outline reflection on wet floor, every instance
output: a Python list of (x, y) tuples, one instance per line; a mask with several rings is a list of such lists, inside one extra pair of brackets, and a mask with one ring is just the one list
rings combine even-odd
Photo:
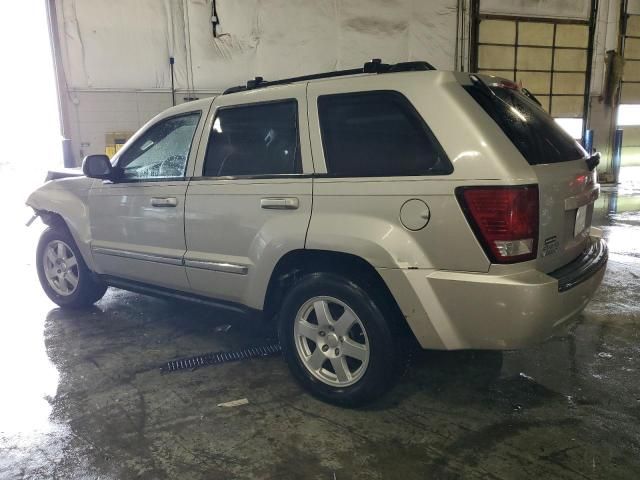
[[(381, 401), (362, 410), (339, 409), (314, 400), (295, 386), (280, 358), (272, 358), (224, 365), (161, 376), (159, 366), (170, 359), (211, 351), (237, 349), (268, 334), (224, 312), (112, 290), (93, 309), (69, 313), (54, 307), (41, 292), (34, 272), (34, 248), (41, 226), (21, 228), (30, 212), (17, 206), (6, 213), (5, 224), (12, 226), (2, 238), (4, 274), (0, 276), (3, 328), (0, 340), (0, 478), (273, 478), (366, 479), (481, 478), (636, 478), (640, 467), (640, 383), (640, 288), (640, 186), (631, 182), (617, 188), (604, 188), (594, 215), (594, 224), (602, 227), (611, 250), (610, 262), (602, 288), (569, 333), (520, 352), (415, 352), (412, 364), (393, 392)], [(246, 406), (222, 409), (217, 404), (244, 398), (250, 400)], [(4, 191), (19, 188), (0, 179)]]

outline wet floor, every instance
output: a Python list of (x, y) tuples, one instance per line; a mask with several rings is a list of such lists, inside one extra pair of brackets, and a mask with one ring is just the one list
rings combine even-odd
[[(69, 313), (56, 308), (40, 291), (33, 266), (34, 247), (40, 227), (22, 228), (29, 213), (17, 203), (5, 216), (1, 242), (3, 273), (0, 277), (2, 332), (0, 336), (0, 478), (121, 479), (233, 479), (358, 479), (491, 478), (638, 479), (640, 462), (640, 185), (627, 182), (621, 189), (606, 188), (598, 202), (594, 222), (602, 226), (612, 253), (603, 286), (571, 331), (532, 349), (509, 353), (429, 352), (414, 356), (412, 366), (396, 388), (381, 401), (361, 410), (347, 410), (320, 403), (297, 388), (279, 357), (209, 367), (195, 371), (160, 375), (159, 366), (169, 359), (216, 350), (231, 349), (262, 340), (261, 333), (240, 320), (210, 309), (113, 290), (91, 310)], [(247, 405), (227, 408), (216, 405), (247, 397)], [(9, 186), (6, 174), (0, 183)]]

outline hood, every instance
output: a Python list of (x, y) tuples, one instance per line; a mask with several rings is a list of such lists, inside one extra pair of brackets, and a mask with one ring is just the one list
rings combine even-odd
[(53, 212), (58, 212), (67, 210), (71, 203), (78, 203), (85, 204), (87, 199), (89, 190), (94, 180), (83, 175), (71, 175), (48, 181), (32, 192), (26, 200), (26, 204), (36, 210), (41, 210)]
[(53, 180), (72, 177), (80, 177), (84, 175), (80, 166), (75, 168), (68, 168), (50, 169), (47, 174), (45, 181)]

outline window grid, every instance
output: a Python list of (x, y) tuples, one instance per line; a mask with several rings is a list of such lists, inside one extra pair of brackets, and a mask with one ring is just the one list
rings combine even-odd
[[(549, 89), (545, 91), (530, 89), (535, 96), (543, 96), (548, 98), (548, 105), (545, 109), (552, 115), (565, 117), (569, 115), (554, 115), (553, 106), (553, 98), (567, 97), (584, 99), (584, 93), (561, 93), (554, 91), (554, 74), (581, 74), (585, 77), (582, 82), (586, 82), (586, 64), (584, 69), (573, 70), (567, 69), (556, 69), (556, 52), (560, 50), (577, 51), (585, 52), (585, 60), (588, 53), (588, 47), (565, 46), (557, 45), (558, 35), (558, 25), (571, 24), (582, 25), (588, 29), (588, 22), (576, 21), (565, 22), (552, 19), (542, 19), (538, 21), (516, 17), (511, 17), (488, 15), (480, 15), (480, 22), (487, 20), (503, 20), (515, 22), (515, 41), (511, 43), (485, 42), (479, 40), (476, 44), (477, 51), (476, 56), (478, 64), (475, 69), (480, 73), (489, 72), (500, 72), (511, 73), (514, 81), (518, 82), (518, 73), (543, 73), (549, 75)], [(512, 68), (495, 68), (480, 64), (479, 53), (482, 46), (491, 46), (512, 47), (514, 51), (514, 59)], [(552, 45), (535, 45), (519, 43), (520, 30), (523, 23), (553, 24)], [(524, 48), (531, 48), (551, 51), (551, 64), (549, 69), (518, 68), (519, 51)], [(581, 107), (578, 117), (584, 117), (584, 108)]]
[[(640, 103), (640, 94), (633, 91), (638, 88), (634, 84), (640, 84), (640, 77), (630, 78), (630, 69), (631, 65), (637, 65), (640, 60), (640, 53), (632, 54), (628, 52), (627, 45), (629, 39), (640, 41), (640, 29), (631, 27), (636, 26), (640, 26), (640, 14), (625, 14), (625, 28), (623, 50), (623, 55), (624, 61), (630, 66), (626, 67), (621, 83), (621, 87), (622, 103)], [(625, 85), (629, 86), (625, 92)]]

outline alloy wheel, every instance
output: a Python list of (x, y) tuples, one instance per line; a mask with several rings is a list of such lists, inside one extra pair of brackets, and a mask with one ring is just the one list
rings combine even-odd
[(79, 270), (76, 256), (73, 250), (64, 242), (60, 240), (53, 240), (47, 244), (43, 252), (43, 265), (45, 276), (50, 287), (58, 294), (64, 296), (72, 295), (77, 290), (79, 279)]
[(330, 386), (345, 387), (353, 384), (362, 378), (368, 366), (370, 355), (369, 341), (364, 325), (358, 316), (347, 304), (333, 297), (322, 296), (312, 298), (305, 302), (299, 310), (294, 323), (294, 336), (298, 356), (307, 370), (317, 379)]

